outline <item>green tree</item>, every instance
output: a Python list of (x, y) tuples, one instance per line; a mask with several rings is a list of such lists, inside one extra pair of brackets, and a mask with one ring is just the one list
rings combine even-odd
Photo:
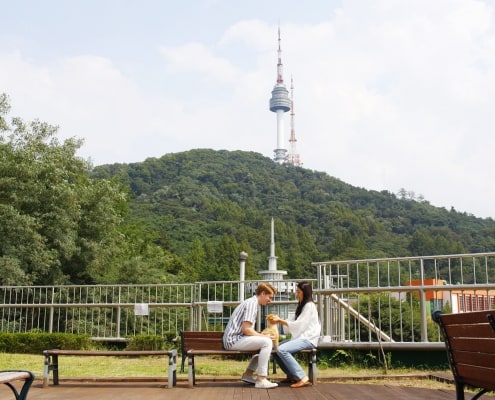
[(10, 108), (7, 95), (1, 95), (0, 100), (0, 267), (3, 272), (0, 277), (0, 284), (26, 284), (89, 283), (93, 280), (89, 270), (91, 266), (97, 264), (107, 265), (112, 262), (114, 251), (121, 238), (118, 228), (127, 212), (129, 202), (126, 194), (117, 182), (90, 178), (91, 164), (75, 155), (82, 143), (80, 139), (70, 138), (61, 143), (56, 139), (57, 127), (36, 120), (27, 124), (19, 118), (13, 118), (9, 124), (6, 117)]

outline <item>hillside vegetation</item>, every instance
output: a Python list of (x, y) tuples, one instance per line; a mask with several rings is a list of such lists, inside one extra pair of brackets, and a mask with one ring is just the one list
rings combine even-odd
[(104, 165), (93, 169), (95, 178), (118, 179), (130, 189), (132, 217), (144, 224), (156, 234), (154, 242), (180, 257), (190, 269), (192, 278), (203, 280), (237, 279), (238, 275), (238, 251), (247, 251), (249, 255), (247, 273), (253, 279), (258, 270), (266, 269), (269, 253), (271, 217), (275, 219), (276, 254), (278, 258), (278, 269), (287, 270), (290, 278), (313, 277), (315, 272), (309, 263), (314, 261), (427, 255), (495, 251), (495, 222), (491, 220), (432, 206), (424, 199), (416, 199), (403, 189), (398, 195), (385, 191), (371, 191), (349, 185), (325, 173), (298, 167), (279, 165), (258, 153), (238, 151), (220, 151), (199, 149), (148, 159), (140, 163)]
[(385, 191), (377, 192), (351, 186), (323, 172), (276, 164), (270, 159), (252, 152), (199, 149), (152, 158), (139, 163), (94, 166), (76, 155), (83, 141), (71, 137), (61, 142), (56, 136), (58, 128), (39, 121), (25, 122), (17, 117), (9, 118), (10, 104), (7, 94), (0, 94), (0, 271), (0, 286), (14, 285), (178, 283), (202, 280), (238, 280), (239, 252), (247, 251), (246, 279), (259, 279), (258, 271), (266, 269), (270, 248), (270, 222), (274, 219), (278, 269), (288, 271), (288, 277), (295, 279), (316, 277), (311, 263), (317, 261), (495, 251), (495, 221), (433, 206), (403, 189), (398, 195)]

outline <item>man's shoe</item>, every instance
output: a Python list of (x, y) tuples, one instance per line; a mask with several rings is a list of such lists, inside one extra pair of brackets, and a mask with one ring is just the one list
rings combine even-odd
[(266, 379), (261, 379), (263, 380), (257, 380), (255, 384), (255, 388), (262, 389), (269, 389), (277, 387), (278, 385), (277, 383), (271, 382)]
[(251, 374), (244, 373), (241, 378), (242, 381), (249, 384), (255, 384), (256, 382), (256, 378)]

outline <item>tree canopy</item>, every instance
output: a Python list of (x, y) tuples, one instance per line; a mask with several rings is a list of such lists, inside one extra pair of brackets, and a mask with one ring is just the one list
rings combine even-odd
[(38, 121), (26, 123), (19, 118), (6, 119), (10, 109), (8, 97), (4, 94), (0, 96), (0, 271), (0, 285), (7, 285), (113, 283), (126, 281), (135, 282), (148, 278), (155, 281), (163, 281), (171, 264), (176, 264), (174, 257), (155, 244), (149, 233), (139, 234), (139, 223), (129, 223), (129, 192), (116, 180), (95, 178), (91, 176), (92, 165), (75, 154), (83, 142), (73, 137), (62, 142), (56, 138), (57, 127)]

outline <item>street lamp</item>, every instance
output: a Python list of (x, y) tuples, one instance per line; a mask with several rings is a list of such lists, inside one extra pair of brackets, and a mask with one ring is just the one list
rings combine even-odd
[(246, 252), (242, 251), (239, 255), (240, 269), (240, 277), (239, 296), (239, 300), (241, 303), (244, 299), (244, 290), (245, 270), (245, 265), (248, 255)]

